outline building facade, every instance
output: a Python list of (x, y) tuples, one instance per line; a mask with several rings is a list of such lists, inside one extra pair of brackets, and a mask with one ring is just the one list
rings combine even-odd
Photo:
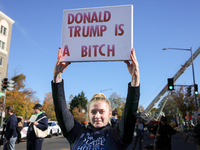
[(2, 12), (0, 10), (0, 82), (3, 83), (1, 82), (3, 78), (7, 77), (8, 63), (9, 54), (11, 38), (12, 26), (14, 22), (14, 20), (13, 20), (6, 15)]

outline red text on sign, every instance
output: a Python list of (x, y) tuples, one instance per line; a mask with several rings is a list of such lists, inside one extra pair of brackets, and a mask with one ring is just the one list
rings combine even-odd
[(70, 29), (70, 37), (93, 37), (98, 36), (96, 37), (103, 36), (103, 31), (104, 33), (107, 29), (108, 28), (104, 25), (96, 25), (94, 26), (82, 26), (84, 27), (78, 26), (71, 26), (67, 27)]
[[(122, 36), (124, 33), (124, 29), (123, 31), (122, 26), (124, 26), (124, 24), (118, 24), (120, 25), (116, 24), (115, 27), (115, 36)], [(120, 31), (120, 32), (119, 33), (119, 31)]]
[(69, 49), (68, 50), (68, 45), (65, 45), (63, 52), (63, 58), (65, 55), (70, 56)]
[(100, 10), (97, 14), (97, 12), (94, 12), (90, 13), (92, 12), (84, 13), (78, 13), (74, 15), (75, 14), (68, 14), (68, 24), (70, 24), (74, 23), (74, 22), (78, 24), (82, 22), (85, 23), (101, 22), (107, 22), (109, 21), (111, 17), (111, 13), (108, 11), (101, 12)]
[(104, 56), (110, 57), (111, 56), (115, 56), (115, 45), (107, 45), (107, 46), (105, 44), (99, 45), (101, 46), (97, 45), (91, 45), (87, 46), (83, 45), (81, 48), (81, 57), (91, 57), (92, 53), (94, 57), (97, 57), (97, 54), (101, 54), (99, 55)]

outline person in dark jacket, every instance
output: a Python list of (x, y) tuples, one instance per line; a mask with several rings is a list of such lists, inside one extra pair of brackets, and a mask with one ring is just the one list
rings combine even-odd
[[(197, 150), (200, 150), (200, 124), (198, 123), (195, 127), (193, 133), (194, 137), (197, 138), (198, 143), (197, 144)], [(197, 118), (199, 122), (200, 120), (200, 114), (198, 114), (198, 118)]]
[(55, 66), (53, 79), (52, 84), (52, 92), (55, 109), (56, 116), (59, 124), (63, 133), (64, 137), (66, 137), (71, 147), (71, 150), (84, 149), (95, 149), (118, 150), (125, 150), (132, 141), (133, 130), (132, 126), (135, 126), (136, 116), (139, 100), (140, 93), (139, 88), (139, 74), (138, 63), (136, 58), (134, 49), (131, 50), (131, 58), (132, 62), (126, 61), (125, 62), (132, 77), (131, 81), (128, 85), (128, 92), (124, 111), (121, 119), (118, 125), (114, 128), (112, 128), (109, 122), (112, 112), (111, 105), (110, 101), (106, 98), (104, 94), (100, 93), (95, 94), (88, 105), (88, 110), (87, 114), (88, 118), (88, 123), (87, 127), (81, 126), (81, 124), (74, 119), (67, 106), (64, 93), (64, 88), (63, 86), (64, 82), (61, 75), (70, 63), (71, 62), (61, 62), (62, 54), (59, 47), (57, 62)]
[[(41, 104), (37, 104), (33, 107), (34, 111), (34, 112), (37, 117), (35, 121), (33, 122), (29, 122), (31, 121), (27, 120), (28, 125), (27, 138), (27, 150), (41, 150), (42, 148), (42, 144), (44, 140), (44, 138), (37, 138), (35, 134), (35, 132), (33, 126), (34, 125), (38, 128), (42, 130), (43, 131), (47, 129), (48, 127), (48, 119), (44, 112), (43, 110), (42, 112), (42, 106)], [(46, 117), (40, 120), (39, 119), (43, 117), (45, 116)], [(38, 122), (36, 121), (39, 120)]]
[(198, 114), (197, 121), (196, 120), (196, 125), (199, 124), (200, 124), (200, 114)]
[(12, 106), (8, 106), (7, 108), (6, 106), (7, 115), (8, 113), (9, 117), (7, 120), (6, 124), (6, 128), (4, 142), (3, 150), (15, 150), (15, 144), (17, 137), (17, 130), (16, 132), (17, 126), (17, 119), (14, 113), (13, 112), (14, 110)]
[(111, 123), (113, 129), (117, 124), (119, 122), (118, 115), (118, 109), (117, 111), (116, 109), (112, 111), (112, 114)]
[(172, 135), (176, 134), (176, 130), (175, 130), (168, 124), (167, 123), (167, 118), (163, 116), (162, 115), (160, 123), (156, 126), (154, 128), (152, 132), (155, 136), (156, 134), (156, 143), (155, 143), (157, 150), (171, 150), (171, 135)]

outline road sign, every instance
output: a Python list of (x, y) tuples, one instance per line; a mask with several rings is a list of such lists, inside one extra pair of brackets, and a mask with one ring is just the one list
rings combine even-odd
[(0, 106), (0, 110), (3, 111), (5, 108), (5, 104), (1, 104)]
[(5, 118), (5, 113), (6, 112), (2, 111), (2, 118)]
[(3, 96), (5, 96), (5, 93), (1, 92), (0, 93), (0, 97)]

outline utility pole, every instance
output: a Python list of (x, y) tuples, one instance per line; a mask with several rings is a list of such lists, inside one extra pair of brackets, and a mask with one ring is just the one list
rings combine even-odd
[[(4, 109), (2, 112), (1, 119), (1, 129), (3, 126), (3, 115), (5, 115)], [(3, 103), (5, 105), (6, 94), (6, 90), (5, 88), (5, 93)]]

